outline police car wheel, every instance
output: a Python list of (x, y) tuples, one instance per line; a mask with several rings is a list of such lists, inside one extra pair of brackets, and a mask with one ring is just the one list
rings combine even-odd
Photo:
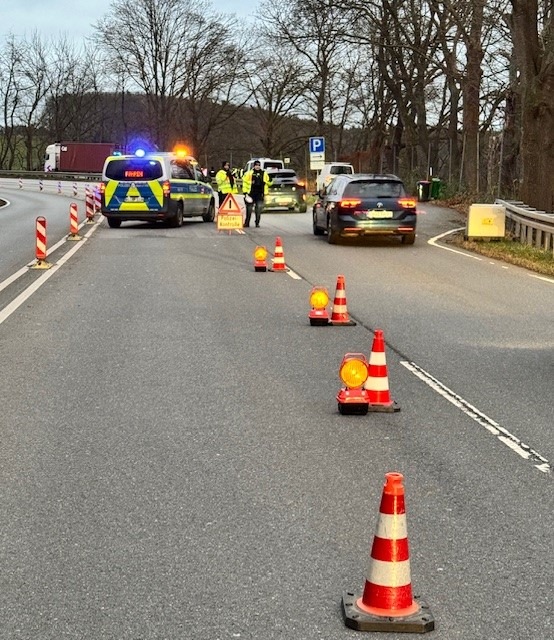
[(215, 207), (213, 201), (209, 203), (209, 206), (207, 211), (203, 216), (203, 220), (206, 222), (213, 222), (213, 221), (215, 217)]
[(107, 217), (108, 225), (111, 228), (119, 228), (121, 225), (121, 220), (109, 217), (108, 219)]
[(173, 227), (178, 228), (176, 227), (181, 227), (183, 223), (183, 209), (181, 204), (179, 204), (175, 213), (170, 219), (170, 226)]

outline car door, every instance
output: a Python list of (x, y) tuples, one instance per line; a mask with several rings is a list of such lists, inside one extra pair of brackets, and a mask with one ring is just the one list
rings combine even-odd
[(172, 161), (172, 193), (183, 202), (183, 213), (185, 217), (191, 217), (201, 215), (202, 211), (201, 191), (199, 182), (196, 179), (194, 168), (188, 160), (179, 158)]
[(209, 177), (204, 176), (202, 172), (198, 166), (191, 166), (194, 172), (194, 178), (196, 183), (198, 200), (197, 199), (199, 215), (202, 215), (207, 212), (209, 206), (213, 195), (213, 190), (210, 183)]

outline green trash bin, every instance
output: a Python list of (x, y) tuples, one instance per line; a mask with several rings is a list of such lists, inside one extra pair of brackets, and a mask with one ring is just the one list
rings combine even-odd
[(430, 197), (430, 190), (431, 182), (426, 180), (422, 180), (417, 182), (417, 186), (418, 202), (425, 202), (429, 201)]
[(441, 186), (442, 184), (440, 179), (438, 178), (432, 178), (431, 182), (430, 191), (430, 197), (433, 199), (438, 199), (440, 196)]

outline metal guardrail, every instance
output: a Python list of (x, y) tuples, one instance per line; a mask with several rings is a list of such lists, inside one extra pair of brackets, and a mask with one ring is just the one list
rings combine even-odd
[(505, 207), (506, 215), (506, 230), (508, 231), (522, 243), (546, 251), (554, 253), (554, 214), (539, 211), (519, 201), (508, 201), (497, 199), (494, 203)]
[(71, 182), (75, 181), (79, 182), (81, 181), (88, 182), (90, 181), (97, 182), (101, 180), (101, 173), (71, 172), (64, 172), (54, 171), (50, 172), (38, 171), (10, 171), (2, 170), (0, 173), (0, 178), (17, 178), (48, 181), (67, 181)]

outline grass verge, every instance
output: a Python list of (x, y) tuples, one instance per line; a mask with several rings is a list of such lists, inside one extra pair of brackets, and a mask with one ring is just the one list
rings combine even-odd
[[(463, 230), (445, 238), (446, 242), (472, 252), (480, 254), (493, 259), (516, 265), (546, 276), (554, 277), (554, 253), (534, 248), (521, 243), (514, 238), (508, 237), (501, 240), (465, 240)], [(469, 203), (457, 201), (444, 201), (442, 205), (458, 211), (467, 217), (469, 210)]]

